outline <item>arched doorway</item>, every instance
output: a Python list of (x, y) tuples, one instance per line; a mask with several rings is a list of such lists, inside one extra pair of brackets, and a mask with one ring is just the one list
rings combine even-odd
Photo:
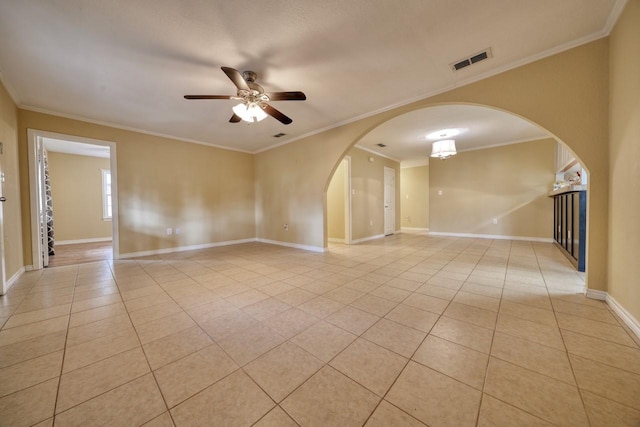
[[(576, 164), (583, 177), (582, 184), (588, 185), (584, 175), (588, 168), (561, 140), (540, 126), (513, 113), (483, 105), (455, 103), (435, 105), (417, 109), (395, 116), (379, 124), (360, 136), (350, 147), (346, 154), (351, 158), (357, 149), (369, 151), (378, 146), (385, 146), (374, 151), (403, 162), (429, 168), (419, 161), (430, 153), (431, 142), (424, 137), (436, 129), (458, 129), (458, 151), (466, 154), (445, 162), (435, 160), (433, 185), (430, 192), (428, 182), (422, 190), (428, 194), (429, 217), (432, 225), (417, 223), (418, 227), (411, 227), (413, 215), (405, 211), (401, 213), (403, 227), (421, 230), (429, 228), (432, 234), (543, 242), (552, 242), (559, 226), (555, 217), (554, 199), (548, 196), (555, 182), (565, 180), (564, 174), (574, 173)], [(579, 235), (577, 209), (567, 205), (563, 209), (576, 217), (575, 226), (569, 229), (569, 242), (566, 235), (567, 222), (563, 227), (565, 251), (569, 257), (574, 256), (577, 265), (579, 253), (585, 254), (586, 238), (574, 244)], [(497, 160), (473, 167), (471, 159), (488, 150), (499, 156)], [(372, 179), (351, 174), (350, 179), (354, 182)], [(354, 230), (358, 224), (369, 219), (352, 217)], [(401, 201), (416, 196), (402, 190)], [(381, 235), (371, 235), (357, 240), (376, 238)], [(463, 157), (467, 158), (465, 164), (457, 161)], [(413, 185), (413, 191), (420, 191), (419, 186)], [(582, 231), (586, 233), (586, 224), (582, 223)], [(567, 164), (573, 167), (567, 173)], [(490, 169), (483, 175), (483, 169)]]

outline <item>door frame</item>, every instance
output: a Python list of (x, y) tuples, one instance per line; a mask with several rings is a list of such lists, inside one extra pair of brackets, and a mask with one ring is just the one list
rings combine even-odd
[(344, 179), (345, 183), (345, 199), (344, 203), (345, 209), (344, 216), (345, 214), (345, 244), (351, 245), (352, 241), (352, 195), (351, 172), (351, 156), (345, 156), (343, 160), (345, 163), (344, 173), (345, 175)]
[[(385, 166), (384, 168), (383, 185), (383, 234), (386, 236), (395, 234), (396, 230), (395, 224), (396, 220), (395, 215), (396, 217), (396, 187), (395, 183), (396, 177), (396, 170)], [(391, 224), (387, 224), (387, 209), (386, 205), (388, 200), (391, 205), (391, 209), (389, 209), (391, 216), (390, 220)], [(393, 177), (393, 186), (387, 186), (387, 179), (388, 173), (391, 173)], [(393, 189), (393, 194), (389, 198), (387, 192), (389, 187)], [(392, 230), (389, 234), (387, 230)]]
[[(0, 295), (5, 295), (6, 291), (5, 287), (7, 282), (6, 277), (5, 255), (4, 242), (4, 237), (3, 206), (3, 202), (0, 202)], [(3, 195), (2, 187), (4, 179), (4, 172), (0, 166), (0, 196), (4, 196)], [(0, 155), (3, 155), (2, 151), (4, 150), (0, 146)]]
[(28, 140), (29, 181), (30, 201), (30, 205), (32, 260), (31, 270), (39, 270), (43, 268), (43, 260), (41, 255), (43, 250), (43, 244), (40, 223), (39, 201), (38, 197), (39, 195), (38, 186), (45, 184), (38, 179), (38, 164), (37, 159), (38, 145), (41, 141), (45, 137), (87, 144), (106, 146), (110, 147), (110, 161), (112, 189), (112, 241), (113, 259), (119, 259), (118, 208), (117, 167), (116, 142), (115, 142), (57, 133), (33, 129), (27, 129)]

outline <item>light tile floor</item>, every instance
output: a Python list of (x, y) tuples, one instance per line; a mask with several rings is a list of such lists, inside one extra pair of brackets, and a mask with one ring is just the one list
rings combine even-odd
[(595, 426), (640, 425), (640, 349), (637, 341), (603, 303), (582, 297), (583, 279), (551, 244), (436, 237), (402, 234), (359, 245), (335, 245), (322, 254), (256, 243), (141, 259), (76, 265), (26, 273), (0, 301), (0, 425), (151, 425), (366, 426), (511, 426), (540, 425)]

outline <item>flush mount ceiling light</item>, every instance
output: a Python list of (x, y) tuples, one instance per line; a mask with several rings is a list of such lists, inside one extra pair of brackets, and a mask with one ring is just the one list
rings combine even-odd
[(457, 154), (455, 144), (455, 140), (450, 139), (446, 140), (437, 141), (432, 144), (432, 150), (431, 157), (439, 158), (443, 160), (448, 158)]
[(234, 114), (240, 117), (244, 121), (251, 123), (260, 121), (267, 117), (267, 115), (261, 106), (256, 103), (252, 102), (247, 102), (238, 104), (232, 108)]
[(435, 131), (426, 135), (426, 140), (438, 140), (442, 139), (451, 138), (458, 135), (468, 129), (452, 128), (447, 129), (443, 129)]

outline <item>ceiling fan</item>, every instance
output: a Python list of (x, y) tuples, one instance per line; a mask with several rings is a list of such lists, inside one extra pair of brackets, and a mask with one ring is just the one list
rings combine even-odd
[(185, 95), (184, 99), (229, 99), (242, 101), (239, 104), (233, 107), (233, 114), (229, 121), (231, 123), (236, 123), (242, 120), (249, 122), (256, 122), (266, 118), (268, 114), (286, 125), (291, 124), (293, 120), (267, 103), (270, 101), (302, 101), (306, 100), (306, 95), (302, 92), (298, 91), (286, 92), (277, 92), (265, 93), (263, 88), (255, 82), (257, 76), (255, 72), (251, 71), (245, 71), (241, 74), (238, 70), (228, 67), (220, 67), (223, 71), (235, 85), (238, 88), (236, 96), (226, 95)]

